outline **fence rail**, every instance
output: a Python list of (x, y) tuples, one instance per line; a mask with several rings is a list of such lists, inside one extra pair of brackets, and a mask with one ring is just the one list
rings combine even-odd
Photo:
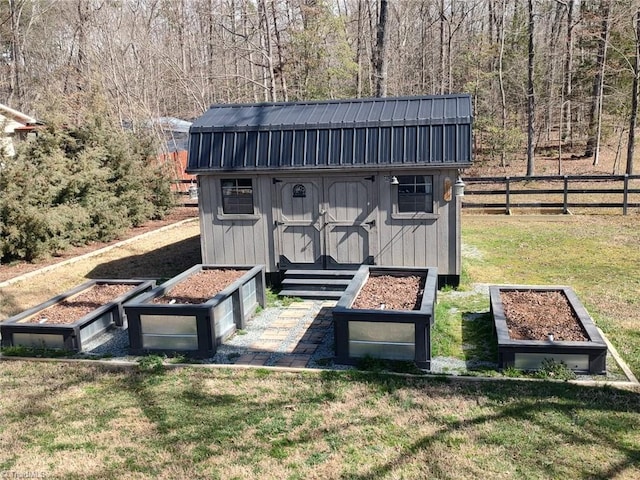
[(173, 179), (171, 186), (172, 191), (176, 197), (176, 203), (181, 206), (195, 207), (198, 206), (198, 191), (196, 181), (189, 179)]
[[(467, 177), (463, 179), (466, 185), (462, 206), (464, 210), (479, 209), (501, 209), (507, 214), (511, 214), (513, 208), (542, 210), (549, 209), (561, 210), (565, 214), (576, 208), (599, 209), (621, 209), (626, 216), (632, 208), (640, 208), (640, 175), (586, 175), (584, 176), (547, 176), (525, 177)], [(479, 201), (469, 200), (469, 196), (487, 199), (487, 201)], [(601, 184), (607, 184), (604, 188)]]

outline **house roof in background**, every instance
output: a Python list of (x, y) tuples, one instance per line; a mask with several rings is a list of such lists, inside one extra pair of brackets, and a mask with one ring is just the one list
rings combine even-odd
[(30, 124), (37, 123), (37, 120), (35, 118), (18, 111), (6, 105), (0, 103), (0, 114), (15, 121), (19, 123), (25, 124)]

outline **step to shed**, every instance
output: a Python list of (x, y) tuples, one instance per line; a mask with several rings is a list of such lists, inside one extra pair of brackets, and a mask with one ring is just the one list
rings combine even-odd
[(309, 290), (289, 290), (285, 289), (280, 291), (278, 295), (280, 296), (293, 297), (305, 298), (328, 299), (339, 299), (342, 295), (344, 291), (319, 290), (315, 291)]

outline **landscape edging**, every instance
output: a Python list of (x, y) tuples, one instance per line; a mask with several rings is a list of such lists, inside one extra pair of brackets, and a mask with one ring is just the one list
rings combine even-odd
[(179, 221), (144, 233), (99, 249), (79, 256), (73, 257), (57, 263), (17, 276), (5, 281), (0, 282), (0, 289), (25, 280), (37, 275), (49, 272), (61, 267), (89, 258), (103, 254), (109, 251), (126, 245), (155, 234), (161, 232), (175, 228), (191, 222), (198, 221), (199, 217), (195, 217)]

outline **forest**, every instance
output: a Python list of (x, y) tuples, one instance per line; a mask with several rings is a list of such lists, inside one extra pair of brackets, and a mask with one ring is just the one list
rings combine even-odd
[(536, 174), (535, 157), (540, 150), (555, 149), (575, 157), (589, 158), (597, 165), (602, 144), (615, 151), (614, 173), (633, 173), (639, 70), (640, 5), (634, 0), (64, 0), (8, 0), (0, 4), (1, 35), (0, 98), (11, 107), (45, 120), (56, 116), (76, 125), (92, 117), (96, 105), (118, 125), (141, 126), (150, 118), (169, 116), (190, 120), (201, 114), (210, 104), (285, 101), (381, 96), (399, 96), (466, 92), (473, 96), (476, 159), (503, 165), (514, 157), (526, 158), (526, 174)]

